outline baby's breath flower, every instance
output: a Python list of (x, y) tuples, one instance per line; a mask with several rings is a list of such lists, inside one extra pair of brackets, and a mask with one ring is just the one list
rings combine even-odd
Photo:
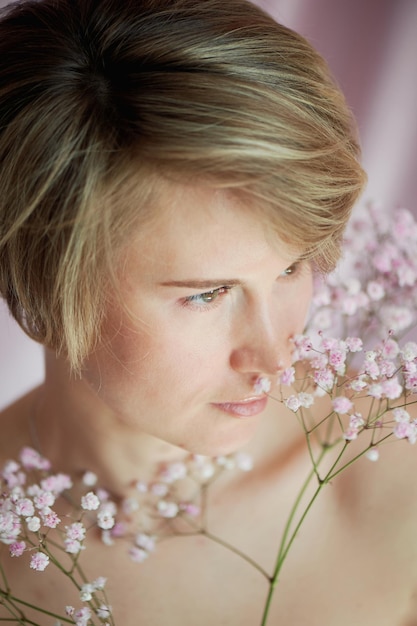
[(47, 555), (42, 552), (37, 552), (32, 555), (30, 562), (30, 568), (40, 572), (44, 571), (49, 564), (49, 556)]
[(41, 516), (44, 526), (48, 527), (49, 528), (56, 528), (61, 521), (61, 520), (55, 512), (48, 508), (41, 511)]
[(128, 548), (128, 553), (132, 561), (137, 563), (141, 563), (148, 558), (148, 552), (145, 550), (136, 546), (130, 546), (129, 550)]
[(92, 615), (92, 613), (89, 607), (83, 607), (75, 612), (73, 618), (74, 616), (76, 626), (88, 626), (88, 623)]
[(78, 554), (82, 549), (83, 551), (84, 547), (79, 540), (67, 538), (65, 538), (64, 541), (64, 547), (66, 552), (70, 554)]
[(244, 452), (239, 452), (234, 455), (234, 458), (237, 468), (244, 472), (251, 471), (253, 468), (253, 461), (252, 457), (248, 454)]
[(88, 472), (85, 472), (82, 478), (82, 483), (88, 487), (92, 487), (96, 485), (98, 479), (96, 474), (95, 473), (91, 471), (86, 471)]
[(165, 518), (173, 518), (177, 515), (179, 511), (179, 507), (175, 502), (171, 502), (162, 500), (160, 500), (157, 505), (157, 509), (160, 515)]
[(160, 474), (160, 479), (169, 484), (185, 478), (187, 474), (187, 468), (184, 462), (175, 462), (167, 465), (163, 469)]
[(27, 470), (37, 469), (40, 470), (49, 471), (51, 467), (50, 462), (45, 458), (40, 455), (37, 451), (32, 448), (28, 447), (24, 447), (20, 453), (20, 460), (23, 466)]
[(41, 481), (40, 485), (43, 490), (51, 492), (55, 494), (61, 494), (63, 491), (71, 489), (73, 485), (71, 478), (66, 474), (58, 474), (49, 476)]
[(280, 379), (281, 384), (288, 386), (292, 385), (294, 383), (295, 377), (295, 368), (293, 367), (287, 367), (282, 373)]
[(101, 619), (108, 619), (111, 615), (111, 607), (103, 604), (96, 610), (97, 616)]
[(374, 462), (378, 461), (380, 456), (379, 451), (376, 447), (371, 447), (366, 453), (366, 458), (371, 461)]
[(102, 590), (104, 589), (107, 582), (107, 578), (101, 576), (94, 580), (92, 584), (95, 590)]
[(9, 546), (9, 550), (12, 557), (18, 557), (22, 555), (26, 548), (26, 543), (23, 541), (18, 541), (13, 543)]
[(332, 402), (333, 407), (334, 411), (340, 414), (345, 414), (349, 412), (353, 407), (353, 405), (350, 399), (344, 396), (338, 396), (333, 399)]
[(92, 492), (88, 492), (86, 495), (82, 496), (81, 501), (81, 505), (82, 509), (87, 510), (96, 510), (98, 509), (100, 505), (100, 501), (96, 494)]
[(100, 528), (104, 530), (108, 530), (112, 528), (115, 524), (115, 520), (113, 516), (110, 511), (103, 509), (105, 510), (99, 510), (97, 514), (97, 524)]
[(152, 494), (158, 497), (163, 497), (167, 494), (169, 490), (167, 485), (163, 483), (158, 482), (152, 484), (150, 489)]
[(25, 517), (32, 517), (35, 511), (33, 503), (29, 498), (22, 498), (17, 502), (15, 506), (15, 510), (16, 514)]
[(149, 535), (145, 533), (138, 533), (135, 538), (135, 542), (137, 546), (147, 551), (147, 552), (151, 552), (154, 551), (155, 547), (155, 537)]
[(417, 344), (416, 342), (408, 341), (403, 347), (400, 352), (403, 360), (407, 362), (410, 362), (416, 359), (417, 359)]
[(86, 529), (84, 525), (80, 522), (75, 522), (70, 525), (65, 527), (66, 532), (66, 536), (70, 539), (82, 541), (85, 537), (86, 533)]
[(95, 590), (93, 585), (91, 583), (87, 583), (82, 585), (80, 592), (80, 597), (81, 601), (86, 602), (88, 602), (92, 600), (93, 594)]
[(294, 412), (298, 411), (301, 405), (301, 404), (297, 396), (293, 394), (286, 399), (284, 401), (285, 406), (289, 409)]
[(270, 391), (271, 387), (271, 382), (268, 378), (264, 376), (259, 376), (255, 382), (254, 386), (254, 390), (255, 394), (259, 395), (268, 393)]
[(34, 517), (27, 518), (27, 526), (29, 531), (35, 532), (39, 531), (39, 530), (41, 526), (41, 521), (39, 517), (37, 516), (32, 516)]

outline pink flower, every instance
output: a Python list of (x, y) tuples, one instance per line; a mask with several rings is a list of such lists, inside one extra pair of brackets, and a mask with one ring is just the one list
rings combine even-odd
[(49, 563), (49, 557), (45, 554), (41, 552), (37, 552), (32, 555), (30, 563), (30, 568), (40, 572), (45, 570)]
[(88, 472), (85, 472), (82, 478), (82, 480), (83, 484), (87, 486), (92, 487), (96, 485), (98, 479), (96, 474), (90, 471), (86, 471)]
[(148, 559), (148, 552), (145, 550), (141, 548), (135, 546), (131, 546), (128, 551), (128, 553), (132, 561), (138, 563), (142, 563), (147, 557)]
[(289, 386), (293, 384), (295, 379), (295, 371), (294, 367), (287, 367), (282, 373), (280, 378), (280, 382), (284, 385), (285, 385)]
[(342, 396), (338, 396), (333, 399), (332, 403), (334, 411), (340, 414), (345, 414), (349, 412), (353, 407), (351, 400), (346, 397)]
[(31, 500), (27, 498), (23, 498), (19, 500), (18, 501), (15, 506), (15, 511), (17, 515), (20, 515), (24, 517), (29, 517), (33, 516), (34, 512), (34, 506)]
[(339, 373), (343, 373), (345, 368), (346, 356), (347, 356), (345, 351), (338, 349), (332, 349), (329, 354), (329, 364)]
[(112, 514), (107, 510), (100, 510), (97, 514), (97, 524), (100, 528), (104, 530), (108, 530), (112, 528), (115, 524), (115, 520)]
[(170, 484), (177, 481), (185, 478), (187, 474), (187, 469), (186, 465), (182, 462), (175, 462), (167, 465), (162, 471), (160, 475), (162, 480), (167, 483)]
[(253, 460), (251, 456), (247, 453), (243, 452), (238, 452), (234, 455), (234, 459), (236, 463), (236, 467), (240, 470), (246, 472), (251, 471), (253, 468)]
[(30, 518), (27, 518), (27, 526), (29, 530), (33, 532), (37, 532), (40, 529), (41, 525), (41, 521), (39, 517), (35, 516), (34, 516)]
[(104, 589), (107, 582), (107, 578), (101, 576), (94, 580), (92, 584), (95, 590), (102, 590)]
[(157, 503), (157, 508), (160, 515), (165, 518), (173, 518), (179, 513), (179, 508), (177, 504), (173, 502), (169, 502), (161, 500)]
[(358, 436), (360, 429), (365, 423), (360, 413), (355, 413), (350, 416), (349, 426), (343, 435), (345, 440), (350, 441), (355, 440)]
[(344, 433), (343, 436), (345, 440), (350, 441), (354, 440), (357, 438), (359, 430), (357, 428), (349, 427), (348, 428)]
[(384, 297), (385, 293), (385, 290), (382, 284), (376, 281), (370, 281), (367, 286), (367, 293), (371, 300), (376, 301), (380, 300)]
[(138, 547), (150, 552), (154, 551), (155, 547), (155, 538), (152, 536), (148, 535), (144, 533), (138, 533), (135, 538), (135, 542)]
[(257, 378), (254, 385), (254, 391), (256, 395), (266, 394), (270, 391), (271, 387), (271, 382), (267, 377), (263, 376)]
[(103, 604), (96, 610), (97, 616), (101, 619), (108, 619), (111, 615), (111, 607)]
[(15, 514), (10, 511), (6, 511), (3, 513), (0, 512), (0, 540), (4, 543), (13, 543), (20, 533), (21, 531), (21, 524), (19, 518)]
[(164, 497), (168, 492), (168, 488), (166, 484), (160, 483), (155, 483), (151, 485), (151, 493), (158, 497)]
[(41, 481), (41, 486), (44, 491), (52, 492), (55, 494), (60, 494), (64, 491), (70, 489), (73, 485), (71, 478), (68, 475), (59, 473), (61, 474), (53, 475), (49, 476)]
[(93, 594), (95, 590), (93, 585), (91, 583), (87, 583), (82, 585), (80, 593), (80, 599), (84, 602), (88, 602), (92, 600)]
[(60, 524), (61, 520), (55, 512), (49, 509), (47, 509), (43, 511), (42, 510), (41, 515), (44, 526), (48, 527), (49, 528), (55, 528)]
[(357, 377), (350, 381), (349, 386), (353, 391), (358, 392), (362, 391), (365, 387), (366, 388), (368, 383), (365, 381), (363, 375), (361, 375)]
[(193, 503), (185, 503), (180, 505), (182, 506), (180, 507), (185, 513), (191, 517), (195, 518), (199, 516), (201, 513), (201, 508), (197, 505)]
[(382, 383), (383, 391), (384, 396), (391, 400), (399, 398), (403, 392), (403, 388), (396, 377), (387, 380)]
[(25, 550), (26, 546), (25, 542), (23, 541), (18, 541), (13, 543), (9, 546), (9, 550), (12, 557), (18, 557), (22, 555)]
[(53, 493), (49, 491), (39, 490), (37, 494), (34, 498), (35, 507), (42, 510), (51, 507), (55, 502), (55, 497)]
[(347, 347), (350, 351), (351, 352), (360, 352), (363, 348), (363, 344), (362, 339), (361, 339), (357, 337), (350, 337), (346, 338), (346, 343)]
[(65, 540), (64, 538), (64, 543), (65, 551), (70, 554), (78, 554), (82, 549), (83, 551), (84, 547), (79, 540), (72, 539), (70, 538), (66, 538)]
[(304, 392), (300, 392), (299, 394), (298, 392), (298, 399), (300, 403), (300, 407), (301, 406), (305, 408), (310, 408), (314, 403), (314, 397), (312, 394)]
[(312, 343), (311, 339), (307, 336), (303, 335), (296, 335), (293, 339), (295, 346), (297, 350), (297, 359), (301, 360), (307, 357), (312, 349)]
[(334, 383), (334, 374), (330, 369), (326, 368), (326, 369), (315, 371), (313, 377), (315, 383), (321, 388), (325, 391), (331, 391)]
[(35, 469), (49, 471), (51, 467), (50, 462), (45, 458), (40, 455), (37, 451), (32, 448), (28, 447), (24, 447), (20, 453), (20, 460), (24, 468), (28, 470)]
[(96, 494), (92, 492), (88, 492), (86, 495), (82, 496), (81, 501), (81, 505), (82, 509), (87, 510), (96, 510), (98, 509), (100, 505), (100, 501)]
[(84, 525), (80, 522), (75, 522), (70, 525), (65, 527), (66, 531), (66, 535), (68, 539), (78, 540), (80, 541), (84, 540), (86, 534), (86, 530)]
[(88, 623), (91, 618), (92, 614), (92, 613), (89, 607), (83, 607), (75, 612), (74, 616), (76, 626), (88, 626)]
[(284, 401), (285, 406), (289, 409), (294, 412), (297, 412), (301, 405), (300, 401), (296, 395), (291, 395), (285, 400)]
[(414, 361), (417, 357), (417, 343), (415, 342), (410, 341), (405, 344), (402, 349), (401, 352), (402, 359), (407, 362), (409, 362)]
[(400, 350), (399, 347), (398, 342), (391, 338), (389, 338), (383, 342), (382, 353), (383, 357), (387, 358), (388, 359), (395, 359), (395, 358), (398, 354)]
[(379, 451), (377, 448), (373, 447), (367, 451), (365, 457), (366, 455), (367, 459), (373, 462), (375, 462), (379, 460), (379, 455), (380, 457)]

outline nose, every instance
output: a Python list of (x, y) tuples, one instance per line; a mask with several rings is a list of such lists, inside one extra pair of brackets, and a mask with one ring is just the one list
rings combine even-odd
[(241, 320), (235, 335), (235, 347), (231, 350), (230, 360), (231, 368), (240, 373), (252, 374), (256, 377), (260, 375), (277, 376), (290, 362), (290, 337), (285, 328), (286, 324), (274, 317), (264, 310), (247, 311)]

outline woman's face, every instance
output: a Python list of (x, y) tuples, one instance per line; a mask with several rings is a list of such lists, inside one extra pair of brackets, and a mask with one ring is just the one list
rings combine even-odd
[(124, 424), (196, 453), (212, 455), (229, 453), (247, 443), (259, 424), (267, 399), (254, 385), (260, 376), (269, 377), (273, 387), (280, 370), (290, 364), (291, 336), (302, 331), (312, 291), (311, 271), (308, 262), (298, 262), (297, 254), (265, 232), (265, 227), (250, 208), (242, 206), (230, 193), (199, 186), (172, 185), (160, 194), (155, 221), (130, 241), (120, 275), (120, 290), (124, 306), (110, 304), (103, 333), (103, 345), (92, 354), (86, 365), (86, 377), (100, 396)]

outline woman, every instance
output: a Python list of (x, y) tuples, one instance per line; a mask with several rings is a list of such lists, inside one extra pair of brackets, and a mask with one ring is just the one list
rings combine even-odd
[[(350, 115), (321, 58), (299, 37), (244, 0), (143, 0), (45, 0), (23, 1), (5, 10), (0, 25), (1, 93), (1, 291), (17, 321), (46, 348), (46, 383), (10, 407), (2, 415), (1, 459), (15, 458), (22, 447), (33, 446), (50, 459), (55, 469), (77, 476), (90, 469), (117, 501), (132, 495), (138, 480), (151, 481), (158, 464), (183, 460), (189, 453), (213, 456), (230, 454), (243, 448), (255, 459), (250, 475), (225, 474), (211, 488), (207, 511), (210, 531), (270, 571), (275, 560), (275, 546), (295, 494), (310, 465), (299, 425), (265, 395), (291, 361), (292, 337), (302, 331), (311, 295), (313, 267), (328, 272), (337, 260), (342, 232), (364, 181)], [(354, 470), (323, 497), (291, 553), (271, 607), (270, 624), (403, 624), (415, 585), (411, 522), (415, 505), (394, 480), (389, 494), (375, 493), (373, 487), (390, 473), (380, 468), (371, 477)], [(118, 544), (109, 548), (94, 537), (80, 559), (90, 580), (96, 571), (109, 578), (108, 590), (116, 623), (131, 626), (139, 624), (260, 624), (268, 581), (236, 554), (201, 534), (163, 540), (145, 564), (132, 563)], [(78, 594), (50, 568), (36, 575), (3, 550), (2, 565), (15, 595), (61, 615), (66, 604), (79, 604)], [(380, 552), (381, 537), (394, 548)], [(394, 504), (397, 512), (385, 521)], [(149, 519), (148, 534), (156, 533)]]

